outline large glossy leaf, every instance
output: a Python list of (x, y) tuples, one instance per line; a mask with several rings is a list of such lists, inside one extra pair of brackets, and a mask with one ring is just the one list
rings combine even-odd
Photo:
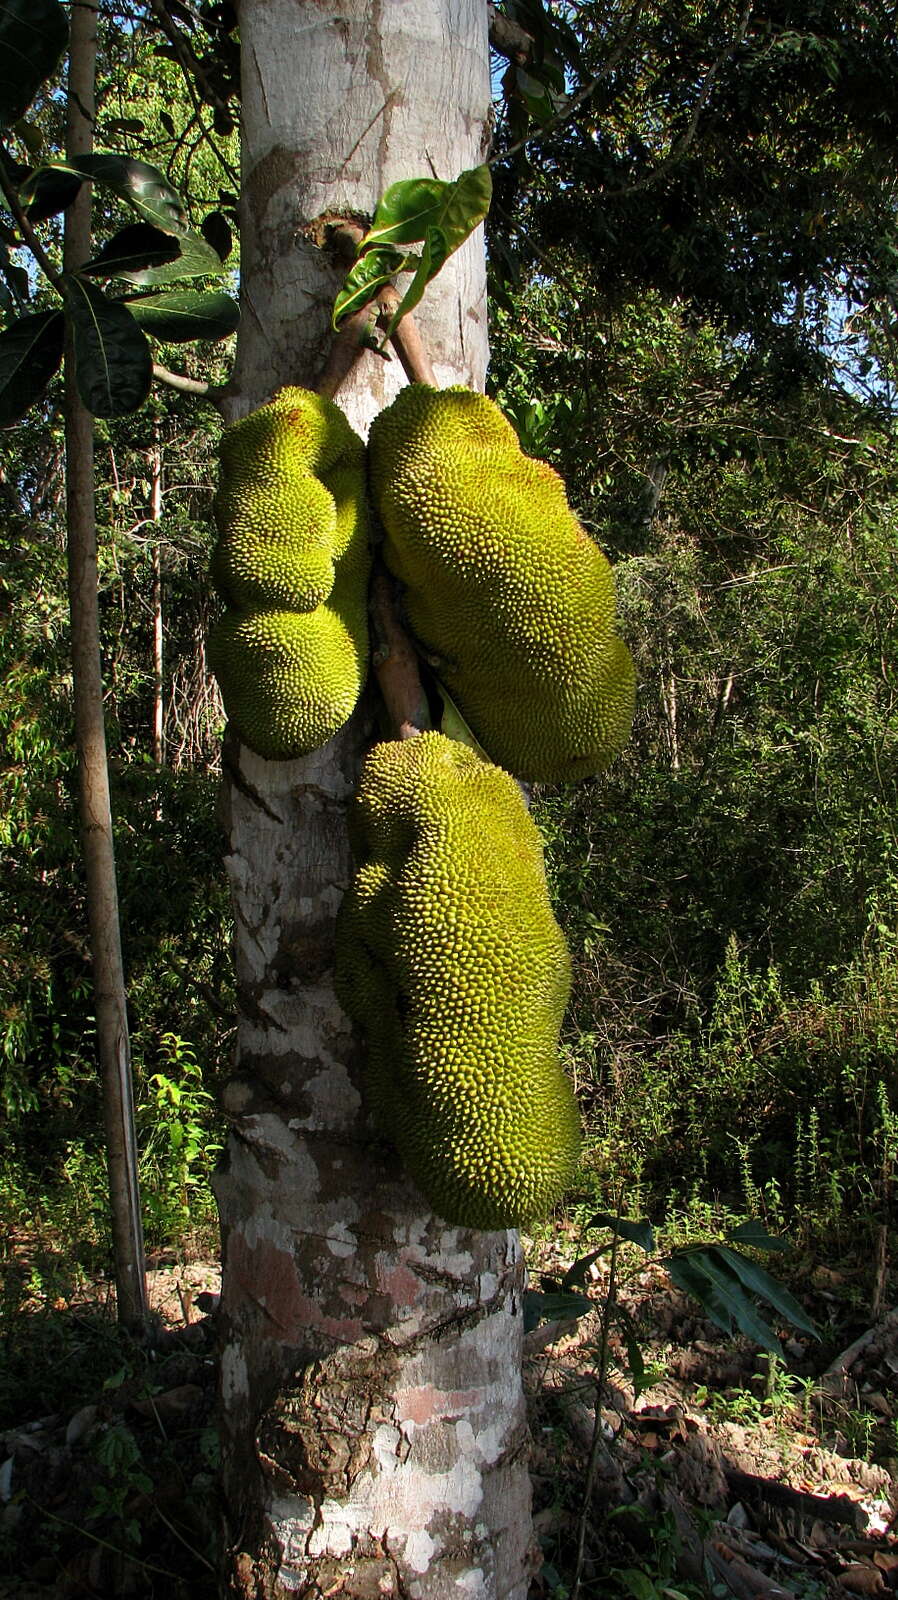
[(222, 276), (224, 269), (220, 257), (199, 233), (189, 227), (187, 215), (180, 197), (157, 168), (133, 158), (113, 153), (96, 153), (53, 163), (35, 172), (22, 188), (23, 197), (37, 200), (42, 188), (52, 183), (49, 174), (66, 174), (100, 183), (136, 211), (142, 220), (178, 240), (180, 254), (170, 265), (153, 269), (153, 282), (169, 282), (179, 278), (198, 276)]
[(655, 1249), (655, 1241), (651, 1223), (647, 1219), (633, 1220), (617, 1217), (610, 1213), (600, 1212), (589, 1220), (588, 1227), (605, 1227), (617, 1232), (620, 1238), (636, 1244), (648, 1254)]
[(59, 310), (25, 316), (0, 333), (0, 427), (7, 427), (19, 421), (41, 397), (61, 362), (64, 342), (64, 316)]
[(77, 196), (85, 180), (79, 175), (50, 166), (39, 168), (26, 179), (20, 190), (20, 198), (25, 204), (26, 213), (30, 221), (42, 221), (65, 210)]
[[(391, 186), (378, 205), (372, 227), (358, 246), (358, 259), (350, 270), (335, 303), (333, 323), (336, 328), (349, 313), (370, 301), (381, 287), (400, 271), (414, 269), (414, 276), (390, 322), (384, 338), (389, 338), (402, 316), (418, 304), (428, 283), (486, 215), (491, 197), (491, 178), (488, 166), (483, 166), (464, 172), (451, 183), (429, 178), (405, 180)], [(398, 247), (421, 241), (420, 254), (403, 256)]]
[(110, 417), (127, 414), (139, 408), (148, 395), (152, 379), (152, 357), (146, 337), (122, 302), (111, 301), (93, 282), (66, 273), (62, 279), (63, 294), (73, 333), (77, 387), (85, 405), (95, 416)]
[(596, 1309), (592, 1301), (584, 1296), (559, 1290), (546, 1293), (528, 1288), (524, 1293), (523, 1300), (524, 1332), (529, 1332), (545, 1321), (577, 1319)]
[(17, 121), (28, 108), (42, 83), (52, 74), (66, 46), (68, 38), (68, 23), (62, 7), (56, 0), (0, 0), (0, 126), (6, 127)]
[(403, 245), (426, 239), (434, 228), (445, 235), (450, 250), (455, 250), (485, 217), (490, 204), (492, 184), (489, 167), (483, 166), (463, 172), (452, 183), (430, 178), (399, 181), (391, 186), (378, 204), (372, 227), (360, 244), (360, 251), (386, 244)]
[(351, 267), (335, 300), (333, 319), (333, 327), (337, 329), (346, 318), (372, 301), (382, 288), (386, 286), (399, 271), (417, 263), (417, 258), (410, 257), (390, 246), (370, 250)]
[(239, 319), (239, 308), (233, 298), (222, 292), (170, 291), (124, 302), (139, 325), (154, 337), (167, 342), (178, 342), (198, 339), (215, 340), (225, 337), (236, 329)]
[(103, 244), (95, 257), (79, 269), (80, 273), (98, 277), (118, 277), (134, 283), (142, 283), (153, 274), (148, 270), (168, 264), (178, 259), (180, 254), (179, 244), (176, 238), (147, 223), (136, 223), (125, 227)]

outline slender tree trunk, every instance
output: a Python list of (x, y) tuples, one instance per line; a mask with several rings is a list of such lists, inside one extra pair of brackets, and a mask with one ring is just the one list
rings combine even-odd
[[(153, 698), (152, 753), (154, 762), (161, 766), (164, 761), (163, 644), (163, 602), (161, 544), (157, 538), (153, 546), (152, 612), (153, 616)], [(150, 515), (154, 523), (159, 523), (162, 513), (162, 450), (157, 438), (150, 455), (151, 484)]]
[[(104, 721), (100, 657), (94, 477), (93, 422), (77, 395), (73, 349), (68, 341), (65, 360), (65, 416), (68, 559), (75, 717), (83, 853), (85, 866), (100, 1070), (102, 1083), (119, 1321), (131, 1327), (143, 1324), (147, 1310), (143, 1243), (139, 1198), (128, 1026), (122, 962)], [(97, 9), (94, 0), (83, 0), (72, 8), (67, 123), (67, 155), (86, 154), (92, 148)], [(90, 255), (90, 194), (86, 187), (65, 214), (64, 265), (70, 271)]]
[[(330, 744), (302, 761), (270, 764), (233, 742), (225, 750), (227, 817), (241, 1014), (237, 1074), (226, 1095), (233, 1130), (216, 1184), (223, 1229), (222, 1376), (224, 1483), (230, 1537), (227, 1582), (244, 1597), (319, 1596), (514, 1597), (526, 1595), (531, 1529), (526, 1427), (520, 1375), (522, 1268), (518, 1235), (452, 1229), (432, 1215), (372, 1126), (360, 1093), (358, 1046), (332, 992), (334, 918), (351, 869), (344, 816), (371, 726), (364, 709)], [(479, 0), (427, 0), (383, 6), (352, 0), (323, 8), (312, 0), (241, 0), (244, 137), (243, 317), (232, 416), (247, 412), (285, 382), (313, 385), (328, 349), (328, 314), (339, 279), (315, 242), (324, 216), (369, 214), (389, 182), (429, 172), (450, 178), (481, 160), (489, 105), (487, 7)], [(439, 381), (482, 386), (487, 351), (482, 240), (476, 235), (430, 288), (420, 318)], [(360, 432), (402, 382), (397, 365), (366, 352), (337, 397)]]

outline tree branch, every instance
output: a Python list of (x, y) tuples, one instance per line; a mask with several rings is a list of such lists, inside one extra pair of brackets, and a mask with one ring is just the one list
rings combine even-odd
[(223, 385), (219, 386), (213, 385), (204, 380), (195, 379), (183, 374), (173, 372), (154, 361), (152, 371), (154, 379), (176, 390), (204, 398), (213, 404), (218, 405), (223, 397), (227, 386)]
[(496, 153), (487, 164), (492, 166), (515, 155), (529, 143), (540, 140), (570, 119), (576, 111), (593, 93), (598, 86), (613, 70), (629, 46), (640, 20), (643, 0), (637, 0), (626, 33), (618, 46), (604, 63), (598, 73), (580, 90), (551, 118), (543, 125), (523, 137), (508, 149)]
[(490, 46), (508, 59), (522, 64), (529, 58), (533, 44), (533, 37), (522, 27), (498, 11), (494, 4), (487, 4)]
[(431, 727), (431, 720), (426, 696), (421, 681), (417, 654), (399, 619), (396, 584), (381, 564), (376, 561), (372, 580), (369, 604), (373, 636), (372, 663), (394, 736), (399, 739), (412, 738)]
[(734, 52), (744, 37), (751, 18), (753, 7), (752, 0), (747, 0), (735, 36), (710, 65), (701, 84), (688, 126), (679, 139), (674, 142), (668, 153), (652, 171), (632, 183), (610, 192), (617, 196), (627, 196), (640, 191), (658, 181), (682, 156), (693, 142), (701, 114), (708, 100), (715, 77), (723, 64)]
[[(389, 336), (409, 382), (419, 382), (438, 388), (434, 371), (424, 346), (418, 326), (410, 314), (405, 314)], [(401, 301), (399, 293), (391, 284), (381, 290), (377, 298), (379, 314), (377, 320), (380, 327), (386, 330)]]
[(373, 321), (373, 312), (370, 303), (347, 318), (332, 341), (327, 359), (315, 387), (318, 393), (332, 400), (352, 370), (366, 344), (366, 336)]

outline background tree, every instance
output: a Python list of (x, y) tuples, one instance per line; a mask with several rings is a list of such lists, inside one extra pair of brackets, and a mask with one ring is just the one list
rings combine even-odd
[[(339, 1587), (344, 1594), (399, 1593), (525, 1595), (530, 1531), (520, 1360), (523, 1286), (518, 1236), (460, 1230), (433, 1217), (372, 1129), (359, 1093), (357, 1048), (332, 992), (334, 918), (350, 868), (343, 815), (372, 726), (369, 706), (328, 746), (298, 763), (267, 763), (232, 742), (226, 755), (229, 869), (236, 904), (240, 1074), (226, 1092), (232, 1131), (216, 1187), (223, 1222), (222, 1363), (225, 1475), (234, 1587), (247, 1596)], [(322, 247), (334, 219), (369, 216), (391, 182), (434, 169), (442, 179), (478, 165), (488, 137), (489, 83), (486, 11), (479, 1), (426, 0), (374, 14), (359, 0), (341, 6), (339, 24), (316, 5), (245, 0), (240, 9), (243, 80), (243, 321), (228, 416), (244, 414), (284, 382), (313, 384), (328, 355), (330, 311), (343, 273)], [(483, 248), (478, 239), (451, 257), (422, 306), (422, 334), (439, 380), (481, 385), (487, 356)], [(402, 381), (396, 364), (368, 352), (339, 391), (340, 404), (362, 431)]]

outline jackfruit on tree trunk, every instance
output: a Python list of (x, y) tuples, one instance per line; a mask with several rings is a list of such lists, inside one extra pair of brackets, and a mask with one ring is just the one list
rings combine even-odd
[(424, 733), (408, 740), (378, 744), (367, 757), (349, 821), (357, 870), (337, 922), (337, 987), (341, 1003), (368, 1036), (368, 1095), (382, 1132), (393, 1141), (432, 1207), (449, 1222), (486, 1229), (515, 1226), (545, 1213), (562, 1196), (575, 1168), (579, 1139), (578, 1115), (572, 1092), (559, 1063), (557, 1041), (570, 987), (570, 957), (548, 901), (541, 842), (515, 780), (468, 748), (438, 733)]
[(210, 634), (209, 653), (228, 715), (244, 742), (264, 757), (286, 760), (306, 753), (331, 739), (353, 711), (368, 668), (367, 585), (370, 562), (367, 530), (364, 446), (336, 405), (311, 391), (286, 387), (265, 406), (225, 430), (220, 450), (221, 476), (214, 508), (219, 536), (212, 558), (212, 578), (228, 606)]
[(569, 781), (596, 773), (616, 754), (628, 735), (634, 708), (635, 678), (629, 652), (615, 632), (615, 602), (611, 566), (569, 508), (562, 481), (550, 467), (524, 456), (511, 426), (488, 398), (461, 387), (438, 391), (425, 385), (410, 385), (372, 424), (369, 447), (374, 500), (385, 531), (384, 558), (405, 589), (403, 602), (410, 627), (490, 759), (527, 781)]

